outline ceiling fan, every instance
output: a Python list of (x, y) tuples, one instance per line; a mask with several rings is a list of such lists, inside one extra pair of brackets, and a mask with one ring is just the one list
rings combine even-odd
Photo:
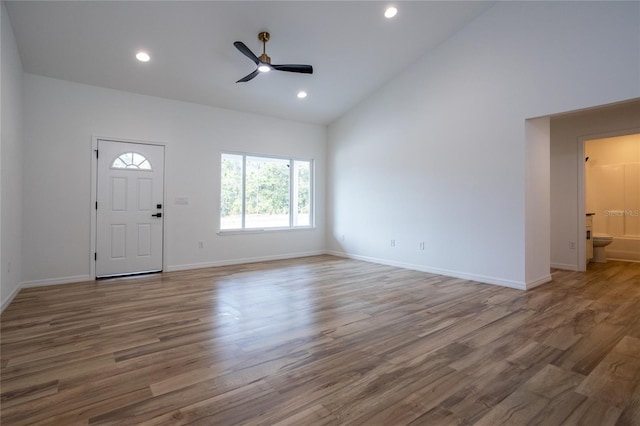
[(282, 71), (311, 74), (313, 73), (313, 67), (310, 65), (290, 64), (280, 65), (271, 64), (271, 58), (266, 55), (266, 43), (270, 38), (270, 34), (267, 32), (261, 32), (258, 34), (258, 38), (263, 44), (263, 53), (258, 57), (242, 42), (238, 41), (234, 42), (234, 46), (242, 53), (250, 59), (257, 65), (257, 69), (251, 73), (237, 81), (236, 83), (249, 81), (256, 77), (260, 72), (267, 72), (272, 69)]

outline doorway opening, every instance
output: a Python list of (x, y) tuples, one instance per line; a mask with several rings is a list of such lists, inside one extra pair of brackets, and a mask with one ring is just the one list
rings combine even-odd
[(640, 133), (640, 99), (636, 98), (605, 105), (601, 105), (579, 110), (558, 113), (551, 116), (550, 137), (550, 181), (551, 215), (550, 219), (551, 249), (551, 268), (578, 271), (586, 271), (587, 242), (586, 235), (585, 156), (585, 141)]
[(580, 153), (579, 176), (580, 218), (585, 219), (585, 229), (591, 224), (591, 240), (584, 239), (585, 250), (580, 258), (581, 270), (586, 270), (590, 262), (604, 262), (608, 259), (635, 262), (640, 262), (640, 129), (629, 129), (620, 131), (582, 137), (579, 144)]

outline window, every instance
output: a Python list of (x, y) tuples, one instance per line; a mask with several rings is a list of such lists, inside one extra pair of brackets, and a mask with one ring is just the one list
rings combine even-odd
[(148, 170), (148, 171), (152, 170), (150, 162), (141, 154), (133, 152), (127, 152), (129, 153), (124, 153), (117, 157), (113, 162), (111, 166), (112, 169), (125, 169)]
[(221, 157), (221, 175), (220, 230), (229, 230), (307, 227), (312, 227), (312, 190), (313, 162), (309, 160), (302, 160), (241, 154), (231, 154), (223, 153)]

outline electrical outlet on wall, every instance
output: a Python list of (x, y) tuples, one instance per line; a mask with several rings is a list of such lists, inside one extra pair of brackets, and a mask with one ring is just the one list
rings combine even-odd
[(199, 241), (198, 244), (198, 248), (203, 249), (204, 247), (204, 243), (203, 241)]
[(572, 241), (570, 241), (569, 244), (569, 249), (574, 250), (576, 249), (576, 242)]
[(395, 247), (396, 243), (395, 239), (392, 239), (391, 242), (391, 247)]
[(420, 242), (419, 248), (421, 249), (419, 250), (425, 250), (425, 242)]

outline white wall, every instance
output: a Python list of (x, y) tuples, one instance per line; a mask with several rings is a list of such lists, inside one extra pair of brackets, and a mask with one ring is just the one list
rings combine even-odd
[(549, 262), (550, 264), (550, 163), (550, 117), (545, 117), (526, 120), (525, 161), (525, 280), (527, 289), (551, 280)]
[[(549, 159), (529, 158), (525, 125), (526, 119), (640, 96), (640, 2), (500, 2), (331, 126), (330, 125), (328, 164), (331, 171), (328, 182), (329, 249), (336, 253), (520, 288), (530, 286), (549, 272), (549, 260), (537, 262), (527, 255), (539, 249), (549, 253), (548, 236), (525, 246), (526, 225), (536, 216), (526, 214), (526, 197), (537, 184), (525, 180), (538, 178), (537, 173), (525, 174), (527, 167), (549, 168)], [(419, 242), (426, 241), (426, 250), (419, 250)], [(391, 248), (390, 239), (395, 239), (397, 245)]]
[(584, 222), (579, 219), (579, 203), (581, 199), (578, 192), (578, 166), (583, 161), (581, 144), (584, 138), (602, 136), (634, 129), (640, 129), (640, 101), (626, 103), (553, 117), (551, 122), (551, 265), (557, 268), (579, 271), (581, 263), (579, 250), (570, 248), (570, 243), (582, 241), (584, 234)]
[(22, 146), (23, 134), (22, 91), (22, 66), (12, 28), (3, 2), (0, 6), (1, 22), (1, 134), (0, 156), (1, 168), (0, 186), (1, 190), (0, 201), (0, 293), (1, 309), (5, 308), (17, 293), (22, 278), (21, 273), (22, 262), (21, 255), (22, 205)]
[[(225, 264), (245, 261), (295, 256), (323, 252), (325, 245), (325, 213), (326, 127), (305, 124), (106, 89), (25, 74), (25, 174), (24, 183), (23, 282), (28, 285), (73, 281), (90, 278), (90, 222), (92, 214), (90, 192), (92, 135), (166, 143), (165, 205), (166, 229), (166, 270)], [(316, 230), (271, 233), (218, 236), (219, 216), (219, 157), (223, 150), (312, 158), (316, 160)], [(175, 197), (189, 197), (189, 206), (175, 205)], [(198, 249), (198, 241), (204, 241), (204, 249)]]

